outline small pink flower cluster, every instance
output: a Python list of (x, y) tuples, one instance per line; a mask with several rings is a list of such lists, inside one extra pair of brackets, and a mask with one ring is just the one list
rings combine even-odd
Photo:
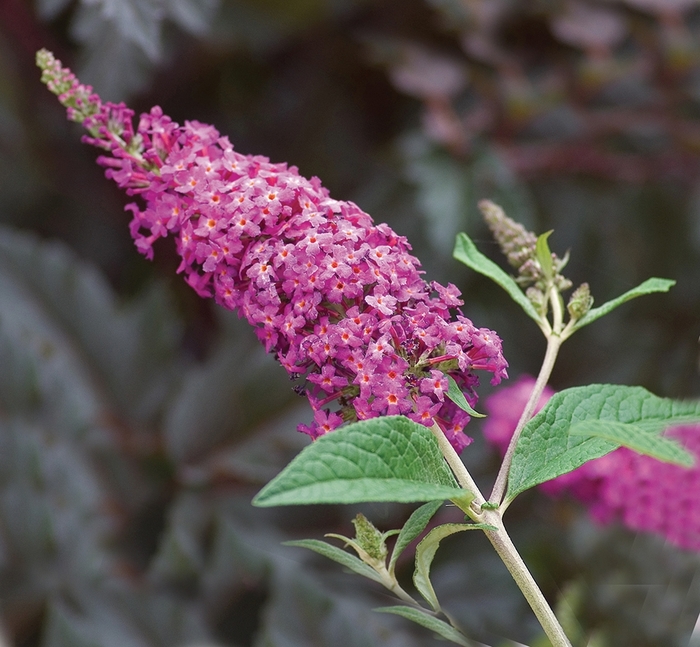
[(313, 425), (300, 428), (314, 438), (348, 421), (401, 413), (429, 427), (436, 421), (459, 452), (470, 440), (462, 431), (470, 417), (445, 396), (450, 374), (473, 406), (476, 401), (474, 369), (490, 371), (494, 385), (507, 375), (499, 337), (490, 330), (475, 328), (469, 319), (450, 310), (462, 305), (456, 286), (425, 283), (407, 240), (383, 224), (378, 225), (354, 203), (332, 200), (317, 178), (306, 180), (294, 167), (270, 163), (266, 157), (242, 155), (211, 126), (189, 121), (180, 128), (156, 107), (142, 117), (135, 133), (131, 124), (133, 113), (122, 105), (104, 104), (46, 52), (40, 66), (74, 120), (82, 121), (91, 134), (84, 140), (111, 153), (98, 159), (110, 177), (131, 195), (139, 194), (146, 206), (128, 205), (133, 214), (131, 232), (140, 251), (151, 259), (155, 239), (173, 235), (182, 261), (178, 270), (201, 296), (213, 296), (220, 305), (239, 312), (255, 327), (257, 335), (291, 375), (301, 379), (315, 413)]
[[(600, 523), (608, 523), (619, 519), (630, 529), (654, 533), (664, 537), (671, 543), (684, 549), (700, 551), (700, 425), (687, 425), (670, 428), (665, 434), (676, 439), (698, 458), (695, 468), (689, 469), (659, 461), (625, 448), (621, 448), (541, 485), (541, 489), (551, 496), (570, 494), (587, 506), (593, 519)], [(534, 385), (535, 379), (524, 375), (511, 386), (503, 388), (486, 400), (485, 407), (489, 415), (484, 424), (484, 436), (504, 454), (515, 427)], [(551, 389), (541, 397), (539, 410), (554, 393)]]

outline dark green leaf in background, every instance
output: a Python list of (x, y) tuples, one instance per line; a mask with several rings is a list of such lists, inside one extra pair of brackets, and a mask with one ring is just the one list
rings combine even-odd
[(143, 420), (155, 415), (172, 385), (177, 367), (174, 350), (180, 342), (181, 326), (163, 290), (153, 287), (133, 303), (121, 305), (103, 277), (60, 244), (40, 242), (36, 237), (4, 228), (0, 232), (0, 334), (12, 334), (16, 349), (23, 348), (35, 353), (47, 371), (52, 362), (63, 377), (55, 377), (66, 386), (70, 376), (75, 376), (74, 396), (95, 398), (92, 407), (109, 398), (121, 414)]

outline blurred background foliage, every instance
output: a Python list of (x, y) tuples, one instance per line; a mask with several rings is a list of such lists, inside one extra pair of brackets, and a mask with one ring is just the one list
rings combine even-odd
[[(493, 259), (498, 256), (475, 210), (478, 199), (491, 198), (536, 232), (555, 229), (549, 244), (561, 254), (571, 248), (570, 278), (589, 281), (599, 304), (653, 275), (677, 279), (672, 293), (632, 302), (581, 333), (565, 346), (551, 385), (558, 388), (598, 381), (640, 384), (663, 396), (699, 397), (698, 338), (700, 331), (700, 6), (689, 0), (0, 0), (0, 609), (9, 644), (18, 647), (190, 647), (425, 646), (437, 644), (428, 632), (370, 608), (392, 602), (375, 587), (281, 541), (333, 532), (348, 534), (355, 509), (335, 507), (263, 510), (250, 507), (250, 497), (308, 441), (293, 429), (310, 416), (307, 404), (292, 393), (286, 377), (237, 317), (199, 299), (174, 273), (178, 261), (166, 242), (149, 264), (131, 246), (123, 205), (128, 200), (107, 180), (54, 99), (39, 82), (33, 52), (45, 45), (109, 100), (126, 100), (139, 111), (159, 103), (174, 119), (213, 122), (243, 153), (260, 153), (298, 165), (305, 176), (318, 175), (336, 198), (350, 199), (410, 238), (431, 279), (456, 282), (465, 294), (467, 316), (501, 334), (512, 375), (537, 372), (544, 346), (534, 326), (495, 288), (450, 259), (455, 232), (466, 230)], [(536, 492), (526, 495), (507, 513), (514, 539), (580, 646), (687, 647), (700, 610), (700, 557), (616, 526), (596, 527), (573, 502), (548, 500)], [(470, 636), (492, 646), (544, 644), (525, 602), (483, 537), (467, 532), (446, 542), (434, 569), (436, 591)], [(496, 460), (471, 423), (475, 442), (463, 456), (485, 488), (495, 476)], [(406, 506), (376, 505), (363, 509), (380, 528), (399, 527), (411, 510)], [(441, 520), (457, 518), (445, 508)]]

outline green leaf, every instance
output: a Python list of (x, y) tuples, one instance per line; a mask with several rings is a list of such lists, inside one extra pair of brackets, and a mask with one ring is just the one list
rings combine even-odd
[(459, 388), (455, 380), (451, 376), (446, 374), (449, 386), (446, 394), (449, 399), (459, 407), (468, 413), (471, 417), (483, 418), (487, 415), (478, 413), (470, 406), (461, 390)]
[(458, 532), (477, 529), (482, 530), (487, 529), (496, 531), (496, 528), (487, 524), (456, 524), (452, 523), (439, 526), (430, 531), (418, 545), (416, 550), (415, 567), (413, 582), (419, 592), (435, 611), (440, 611), (440, 606), (430, 579), (430, 567), (442, 539)]
[(425, 528), (430, 520), (442, 505), (443, 501), (433, 501), (425, 504), (414, 511), (404, 525), (399, 534), (395, 543), (390, 560), (388, 569), (390, 573), (394, 572), (396, 562), (403, 551)]
[(472, 240), (464, 233), (460, 233), (457, 237), (453, 256), (473, 270), (491, 279), (506, 291), (516, 303), (522, 307), (526, 314), (539, 324), (542, 318), (520, 288), (514, 279), (504, 271), (495, 263), (478, 251)]
[(323, 541), (311, 539), (282, 542), (285, 545), (306, 548), (337, 562), (356, 573), (380, 583), (381, 579), (374, 569), (373, 569), (356, 556), (349, 553), (342, 549)]
[(547, 240), (552, 233), (553, 229), (538, 236), (536, 243), (536, 257), (539, 263), (545, 278), (549, 281), (551, 281), (554, 275), (554, 271), (551, 252)]
[(687, 451), (676, 441), (646, 430), (643, 426), (639, 425), (603, 420), (589, 420), (574, 424), (568, 432), (573, 435), (603, 438), (618, 443), (639, 453), (650, 456), (664, 462), (674, 463), (686, 467), (692, 467), (694, 463), (694, 456)]
[(354, 503), (372, 501), (413, 502), (464, 497), (465, 491), (459, 488), (442, 456), (435, 438), (427, 428), (402, 416), (386, 416), (350, 424), (323, 436), (307, 447), (274, 479), (254, 497), (253, 504), (261, 507), (322, 503)]
[(408, 606), (398, 605), (398, 606), (375, 608), (374, 611), (384, 613), (389, 613), (398, 615), (410, 620), (434, 632), (440, 636), (452, 642), (465, 647), (473, 647), (473, 643), (470, 641), (452, 626), (430, 614), (428, 611)]
[(653, 293), (666, 292), (677, 282), (673, 280), (653, 277), (648, 279), (636, 287), (611, 300), (596, 308), (593, 308), (577, 322), (572, 328), (571, 333), (575, 331), (607, 314), (619, 306), (628, 301), (637, 297)]
[[(525, 427), (518, 441), (510, 471), (506, 501), (511, 501), (524, 490), (573, 470), (589, 460), (603, 456), (623, 444), (644, 448), (646, 453), (657, 451), (668, 451), (669, 445), (663, 441), (657, 443), (659, 433), (675, 424), (700, 421), (700, 401), (681, 401), (657, 397), (644, 388), (605, 384), (594, 384), (564, 390), (554, 395), (543, 409)], [(600, 433), (602, 425), (594, 425), (591, 429), (596, 433), (581, 436), (580, 431), (586, 428), (577, 426), (590, 421), (621, 423), (628, 425), (624, 431), (611, 425), (605, 435)], [(634, 427), (640, 428), (633, 441)], [(657, 440), (650, 442), (650, 435), (657, 435)]]

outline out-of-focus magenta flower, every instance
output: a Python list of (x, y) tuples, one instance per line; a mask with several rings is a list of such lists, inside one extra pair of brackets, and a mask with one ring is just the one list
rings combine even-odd
[[(619, 519), (630, 529), (655, 533), (664, 537), (671, 543), (684, 549), (700, 551), (700, 425), (687, 425), (670, 428), (665, 435), (675, 438), (698, 459), (694, 468), (690, 469), (662, 462), (625, 448), (620, 448), (604, 456), (586, 463), (575, 470), (542, 484), (540, 488), (551, 496), (570, 494), (587, 506), (593, 519), (600, 523), (608, 523)], [(535, 383), (534, 377), (522, 376), (513, 384), (500, 390), (485, 401), (484, 407), (489, 415), (484, 424), (484, 435), (503, 455)], [(538, 411), (555, 392), (549, 388), (543, 395), (538, 406)]]
[[(505, 454), (520, 417), (535, 385), (535, 379), (528, 375), (523, 375), (515, 382), (506, 387), (500, 389), (486, 399), (484, 405), (488, 413), (483, 426), (483, 433), (486, 439), (497, 448), (501, 455)], [(534, 413), (538, 413), (555, 392), (549, 386), (545, 386)]]
[(459, 452), (471, 440), (461, 432), (470, 417), (445, 397), (450, 374), (473, 406), (476, 401), (477, 369), (491, 372), (494, 385), (507, 375), (499, 337), (493, 331), (476, 328), (468, 318), (450, 311), (463, 303), (455, 285), (426, 284), (408, 242), (385, 224), (376, 225), (355, 203), (333, 200), (317, 178), (304, 179), (293, 166), (270, 163), (266, 157), (239, 154), (214, 127), (192, 121), (178, 127), (157, 107), (142, 116), (135, 132), (132, 126), (133, 113), (123, 105), (105, 104), (45, 50), (36, 56), (45, 81), (69, 110), (69, 118), (82, 123), (90, 133), (84, 140), (108, 152), (97, 161), (108, 169), (105, 174), (142, 201), (126, 206), (133, 214), (131, 232), (139, 251), (151, 259), (155, 240), (172, 235), (182, 260), (178, 270), (201, 297), (213, 296), (220, 305), (237, 311), (253, 325), (260, 340), (293, 377), (299, 378), (315, 412), (313, 424), (299, 428), (314, 438), (348, 421), (401, 413), (429, 427), (436, 421)]

